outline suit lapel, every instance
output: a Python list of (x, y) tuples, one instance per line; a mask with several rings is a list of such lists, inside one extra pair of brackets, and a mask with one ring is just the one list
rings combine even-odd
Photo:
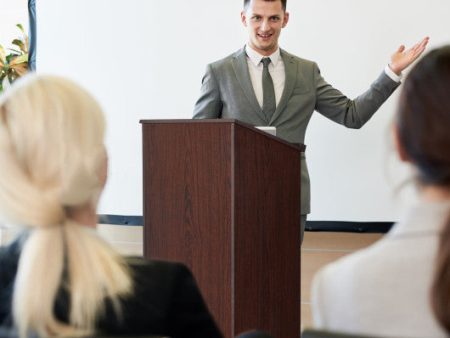
[(236, 77), (241, 87), (251, 106), (260, 118), (267, 122), (268, 120), (258, 103), (251, 81), (247, 62), (247, 58), (244, 47), (242, 50), (237, 53), (232, 62), (233, 69)]
[(295, 62), (294, 57), (290, 55), (283, 50), (280, 50), (281, 56), (284, 63), (285, 69), (285, 84), (283, 92), (279, 102), (273, 115), (270, 121), (270, 126), (272, 124), (285, 108), (292, 94), (297, 78), (297, 63)]

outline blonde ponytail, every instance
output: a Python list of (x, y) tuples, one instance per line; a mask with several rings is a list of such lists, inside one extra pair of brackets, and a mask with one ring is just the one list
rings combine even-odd
[(13, 312), (15, 323), (18, 329), (20, 337), (26, 337), (30, 331), (35, 331), (40, 336), (45, 337), (56, 333), (55, 328), (58, 332), (63, 327), (55, 318), (53, 313), (55, 298), (60, 285), (64, 261), (64, 247), (62, 237), (63, 235), (61, 227), (51, 227), (44, 230), (33, 230), (23, 245), (15, 281), (13, 297)]
[(105, 299), (108, 298), (112, 303), (119, 318), (121, 317), (119, 302), (119, 297), (128, 295), (131, 290), (130, 274), (126, 263), (123, 258), (114, 251), (107, 243), (100, 239), (96, 233), (90, 229), (69, 221), (64, 228), (66, 236), (66, 244), (71, 301), (70, 323), (77, 327), (81, 327), (93, 331), (95, 327), (95, 322), (97, 318), (97, 314), (104, 314)]
[[(64, 225), (51, 227), (40, 230), (33, 230), (23, 246), (16, 277), (13, 301), (15, 323), (18, 329), (20, 337), (26, 337), (30, 331), (37, 332), (41, 337), (58, 336), (81, 336), (95, 332), (95, 324), (98, 316), (104, 313), (105, 300), (108, 299), (113, 305), (119, 319), (121, 315), (119, 297), (130, 294), (131, 286), (128, 269), (124, 259), (120, 256), (93, 231), (72, 221), (67, 221)], [(65, 286), (70, 296), (70, 303), (69, 324), (59, 322), (54, 313), (54, 305), (57, 294), (61, 286), (65, 260), (67, 264), (68, 279)]]

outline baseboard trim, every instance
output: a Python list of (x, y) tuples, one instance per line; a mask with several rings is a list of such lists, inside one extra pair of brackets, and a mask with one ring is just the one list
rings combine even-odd
[(133, 216), (119, 215), (103, 214), (99, 214), (98, 217), (98, 223), (101, 224), (123, 225), (130, 226), (141, 226), (144, 224), (143, 221), (143, 216)]
[(344, 232), (367, 233), (387, 233), (391, 228), (394, 222), (360, 222), (338, 221), (307, 221), (306, 226), (306, 231), (310, 231), (337, 232)]
[[(307, 221), (306, 227), (305, 231), (311, 231), (316, 232), (320, 231), (325, 232), (344, 232), (367, 233), (385, 233), (389, 231), (393, 224), (393, 222), (360, 222), (338, 221)], [(122, 225), (131, 226), (143, 226), (143, 216), (130, 216), (120, 215), (103, 214), (99, 215), (99, 223), (104, 224)]]

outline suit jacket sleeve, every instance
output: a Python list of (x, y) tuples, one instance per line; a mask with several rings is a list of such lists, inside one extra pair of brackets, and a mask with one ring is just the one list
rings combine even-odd
[(399, 85), (399, 84), (388, 77), (384, 72), (375, 80), (367, 91), (357, 97), (356, 99), (352, 100), (326, 82), (321, 75), (318, 67), (314, 63), (315, 67), (314, 74), (316, 86), (316, 91), (317, 97), (315, 109), (320, 113), (330, 119), (349, 128), (361, 128), (387, 99)]
[(212, 65), (208, 65), (204, 76), (202, 80), (202, 83), (200, 96), (195, 105), (193, 115), (193, 119), (213, 119), (221, 117), (222, 108), (223, 104), (221, 99), (220, 90)]

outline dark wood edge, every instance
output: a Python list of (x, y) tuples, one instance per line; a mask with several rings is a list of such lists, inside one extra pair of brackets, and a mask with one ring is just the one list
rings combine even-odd
[(157, 119), (153, 120), (143, 119), (139, 121), (142, 124), (168, 124), (191, 123), (225, 123), (238, 125), (242, 127), (270, 138), (284, 144), (297, 150), (301, 152), (305, 152), (306, 148), (304, 144), (295, 143), (291, 143), (284, 140), (276, 136), (270, 134), (264, 131), (257, 129), (256, 127), (236, 119), (169, 119), (163, 120)]

